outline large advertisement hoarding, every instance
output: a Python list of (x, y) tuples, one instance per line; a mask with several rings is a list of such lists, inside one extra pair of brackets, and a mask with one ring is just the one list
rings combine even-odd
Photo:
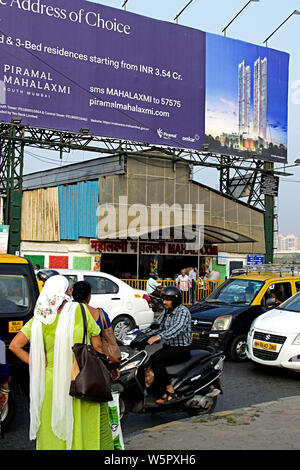
[(234, 155), (246, 157), (255, 155), (262, 159), (285, 162), (287, 158), (288, 80), (289, 55), (279, 51), (207, 33), (206, 38), (206, 121), (205, 125), (206, 143), (210, 151), (226, 155)]
[(92, 134), (164, 146), (201, 150), (205, 143), (211, 151), (224, 154), (255, 155), (282, 161), (286, 158), (288, 55), (272, 50), (206, 33), (174, 24), (155, 20), (112, 8), (79, 0), (66, 1), (52, 0), (0, 0), (0, 121), (10, 122), (12, 117), (21, 117), (24, 125), (79, 132), (81, 128), (88, 128)]
[(198, 150), (204, 138), (205, 66), (205, 32), (178, 28), (175, 24), (165, 23), (115, 9), (79, 0), (65, 1), (52, 0), (45, 2), (37, 0), (0, 0), (0, 78), (5, 89), (5, 103), (0, 106), (3, 120), (16, 113), (22, 117), (22, 124), (79, 132), (80, 128), (89, 128), (91, 133), (99, 136), (112, 137), (175, 147), (184, 147), (190, 136), (196, 137)]

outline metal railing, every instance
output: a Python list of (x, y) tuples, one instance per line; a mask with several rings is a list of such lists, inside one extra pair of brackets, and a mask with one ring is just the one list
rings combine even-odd
[[(183, 305), (192, 305), (195, 303), (211, 294), (216, 288), (224, 282), (224, 280), (218, 280), (216, 281), (210, 280), (182, 281), (170, 280), (157, 280), (158, 284), (165, 286), (176, 286), (181, 289), (183, 296)], [(143, 279), (120, 279), (136, 289), (146, 290), (146, 286), (147, 280)]]

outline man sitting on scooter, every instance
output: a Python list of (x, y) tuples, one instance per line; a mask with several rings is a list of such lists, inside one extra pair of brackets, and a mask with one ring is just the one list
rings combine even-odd
[(182, 293), (177, 287), (173, 286), (164, 287), (161, 293), (164, 307), (163, 313), (155, 320), (159, 325), (156, 335), (148, 339), (148, 344), (153, 344), (154, 342), (162, 340), (164, 343), (163, 348), (155, 353), (149, 361), (154, 373), (156, 383), (162, 386), (164, 392), (161, 398), (155, 401), (158, 404), (163, 404), (168, 402), (177, 397), (166, 371), (167, 366), (181, 362), (189, 358), (192, 340), (191, 325), (191, 316), (189, 311), (186, 307), (182, 305)]

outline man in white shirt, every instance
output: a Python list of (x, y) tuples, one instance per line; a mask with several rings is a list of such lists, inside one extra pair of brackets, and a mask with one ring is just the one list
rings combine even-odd
[(194, 279), (194, 282), (197, 278), (197, 268), (191, 268), (190, 272), (189, 270), (189, 276), (188, 274), (189, 280), (193, 281)]
[(194, 304), (195, 298), (195, 283), (197, 279), (198, 271), (199, 270), (195, 267), (193, 268), (191, 268), (188, 275), (190, 283), (190, 299), (192, 303), (193, 304)]
[(189, 289), (189, 278), (187, 275), (185, 270), (183, 269), (182, 268), (181, 273), (177, 278), (176, 281), (179, 281), (179, 287), (181, 291), (188, 291)]

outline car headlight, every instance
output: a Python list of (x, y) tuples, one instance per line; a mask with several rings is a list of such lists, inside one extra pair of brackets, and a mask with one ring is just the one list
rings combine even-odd
[(232, 318), (232, 316), (230, 315), (224, 315), (226, 316), (221, 316), (216, 318), (212, 326), (212, 330), (228, 330), (231, 324)]
[(292, 344), (299, 345), (300, 345), (300, 334), (298, 334), (294, 340)]

